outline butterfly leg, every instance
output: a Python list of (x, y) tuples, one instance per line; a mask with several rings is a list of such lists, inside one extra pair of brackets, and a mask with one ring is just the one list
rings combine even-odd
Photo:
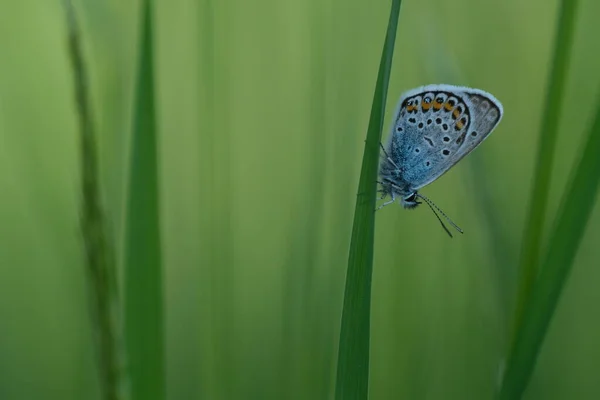
[[(382, 193), (382, 195), (379, 199), (378, 197), (377, 200), (382, 200), (386, 198), (388, 193), (388, 191), (383, 189), (379, 189), (378, 188), (377, 193)], [(377, 179), (376, 183), (383, 186), (385, 184)]]
[(388, 161), (397, 169), (399, 170), (400, 169), (391, 158), (388, 154), (384, 147), (382, 143), (380, 141), (380, 146), (387, 160)]
[[(386, 191), (382, 189), (378, 189), (377, 192), (377, 193), (386, 193)], [(361, 196), (365, 194), (365, 192), (360, 192), (356, 194), (358, 195), (356, 196)], [(377, 199), (377, 200), (381, 200), (387, 196), (384, 194), (383, 197)], [(379, 181), (375, 181), (379, 184), (383, 185), (383, 183)]]
[[(377, 211), (388, 205), (389, 205), (395, 202), (395, 196), (393, 192), (392, 191), (391, 198), (392, 196), (391, 200), (388, 201), (382, 204), (377, 208), (374, 210)], [(385, 196), (381, 198), (383, 199)]]

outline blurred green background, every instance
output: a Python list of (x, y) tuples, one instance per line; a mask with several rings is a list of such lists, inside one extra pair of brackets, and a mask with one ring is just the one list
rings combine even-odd
[[(168, 399), (326, 399), (333, 393), (344, 280), (360, 162), (390, 1), (325, 0), (281, 1), (156, 0), (155, 4), (158, 126), (160, 143), (161, 217), (164, 261)], [(505, 118), (487, 141), (450, 172), (423, 191), (465, 230), (465, 234), (450, 240), (427, 208), (406, 211), (396, 204), (377, 213), (373, 286), (370, 391), (371, 399), (491, 399), (506, 344), (516, 284), (516, 266), (529, 195), (556, 16), (556, 1), (403, 1), (387, 113), (388, 118), (403, 90), (429, 83), (449, 83), (478, 87), (494, 94), (504, 104)], [(0, 399), (99, 399), (79, 222), (79, 163), (77, 127), (63, 13), (59, 0), (0, 1)], [(138, 1), (82, 1), (75, 3), (84, 29), (85, 49), (100, 145), (104, 199), (116, 248), (121, 250), (138, 33)], [(600, 399), (599, 257), (600, 210), (596, 207), (525, 399)], [(600, 80), (599, 1), (583, 0), (580, 6), (552, 185), (549, 216), (554, 216), (590, 118)]]

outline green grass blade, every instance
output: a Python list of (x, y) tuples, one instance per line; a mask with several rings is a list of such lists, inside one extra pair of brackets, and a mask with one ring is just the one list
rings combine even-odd
[(551, 234), (547, 252), (543, 260), (541, 272), (533, 288), (530, 301), (524, 311), (523, 323), (515, 342), (511, 361), (506, 371), (501, 392), (501, 399), (511, 399), (520, 398), (532, 373), (538, 354), (565, 283), (571, 270), (573, 261), (593, 208), (600, 183), (600, 110), (600, 97), (594, 123), (578, 165), (568, 188), (563, 195), (562, 206), (554, 229)]
[(530, 200), (528, 217), (523, 238), (523, 243), (519, 268), (519, 282), (516, 305), (511, 335), (511, 347), (522, 323), (524, 309), (529, 301), (533, 283), (538, 273), (539, 258), (545, 218), (556, 139), (558, 134), (558, 125), (566, 80), (575, 26), (575, 18), (578, 0), (562, 0), (558, 13), (558, 23), (556, 32), (554, 54), (551, 63), (552, 67), (548, 82), (546, 107), (543, 114), (541, 126), (539, 144), (533, 189)]
[(137, 84), (133, 114), (133, 126), (127, 206), (125, 258), (125, 296), (126, 340), (130, 369), (132, 400), (159, 400), (165, 398), (164, 369), (163, 318), (163, 304), (160, 237), (159, 230), (159, 205), (156, 124), (153, 55), (152, 0), (147, 0), (142, 3), (142, 16)]
[(341, 325), (336, 384), (336, 399), (366, 399), (368, 394), (371, 290), (374, 238), (374, 217), (376, 186), (381, 136), (384, 120), (384, 114), (401, 1), (393, 0), (374, 94), (362, 164), (349, 255)]
[(118, 294), (116, 263), (114, 245), (109, 238), (101, 197), (95, 128), (92, 119), (90, 101), (88, 90), (89, 83), (83, 58), (79, 25), (71, 1), (65, 0), (64, 5), (67, 22), (70, 55), (74, 76), (75, 95), (80, 129), (80, 138), (82, 191), (81, 226), (84, 243), (90, 294), (91, 310), (93, 317), (102, 394), (102, 398), (108, 400), (119, 400), (127, 398), (126, 390), (125, 359), (122, 344), (122, 334), (120, 302)]

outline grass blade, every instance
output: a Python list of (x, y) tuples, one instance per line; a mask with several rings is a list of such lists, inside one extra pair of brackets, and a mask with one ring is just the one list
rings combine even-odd
[(70, 55), (74, 76), (75, 95), (80, 129), (80, 138), (82, 191), (81, 226), (85, 250), (90, 293), (91, 307), (94, 323), (94, 333), (96, 338), (102, 398), (108, 400), (118, 400), (127, 398), (126, 393), (125, 359), (122, 344), (121, 312), (118, 291), (114, 245), (109, 238), (101, 200), (101, 194), (97, 155), (96, 136), (92, 117), (88, 90), (89, 84), (83, 58), (79, 25), (71, 1), (65, 0), (64, 6), (67, 22)]
[(370, 116), (358, 190), (349, 255), (341, 325), (336, 384), (336, 399), (366, 399), (368, 395), (371, 287), (374, 239), (374, 217), (376, 186), (381, 136), (384, 120), (384, 114), (401, 1), (393, 0), (375, 90)]
[(543, 232), (552, 167), (556, 140), (558, 133), (558, 126), (568, 67), (575, 25), (575, 18), (578, 0), (562, 0), (558, 13), (558, 23), (556, 32), (554, 54), (551, 62), (552, 68), (548, 82), (546, 108), (543, 112), (533, 190), (530, 200), (528, 217), (523, 238), (523, 243), (519, 268), (519, 285), (511, 335), (511, 347), (513, 344), (518, 331), (521, 327), (524, 309), (529, 301), (533, 283), (538, 273), (540, 246)]
[(125, 291), (126, 341), (130, 368), (132, 400), (162, 400), (165, 395), (164, 373), (163, 314), (163, 304), (159, 215), (157, 149), (153, 55), (152, 0), (147, 0), (142, 3), (142, 16), (137, 84), (135, 94), (129, 187), (127, 206), (125, 259)]
[(508, 365), (501, 390), (501, 399), (509, 399), (520, 398), (532, 373), (538, 354), (568, 275), (594, 205), (600, 182), (600, 112), (600, 97), (594, 123), (581, 157), (570, 184), (563, 196), (561, 209), (554, 229), (550, 237), (549, 243), (540, 274), (533, 287), (530, 301), (524, 311), (522, 326), (516, 339), (510, 364)]

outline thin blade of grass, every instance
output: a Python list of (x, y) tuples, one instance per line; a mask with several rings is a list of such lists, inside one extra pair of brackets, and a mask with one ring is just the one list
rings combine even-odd
[(137, 83), (133, 116), (133, 125), (127, 205), (125, 257), (125, 313), (126, 341), (130, 371), (132, 400), (160, 400), (165, 398), (163, 339), (163, 304), (160, 236), (159, 229), (159, 207), (156, 124), (153, 55), (152, 0), (142, 1), (142, 15)]
[(563, 288), (571, 270), (573, 261), (593, 209), (600, 184), (600, 115), (600, 97), (594, 123), (590, 131), (578, 165), (568, 188), (563, 194), (562, 205), (557, 221), (549, 240), (548, 249), (541, 265), (542, 268), (533, 288), (530, 301), (524, 311), (523, 323), (516, 338), (510, 363), (507, 368), (501, 390), (501, 399), (511, 399), (520, 398), (531, 376), (538, 355)]
[(63, 6), (66, 16), (69, 44), (69, 50), (73, 71), (76, 103), (79, 122), (82, 189), (81, 226), (85, 250), (90, 300), (94, 326), (93, 330), (96, 338), (96, 351), (98, 359), (102, 398), (108, 400), (120, 400), (127, 399), (125, 367), (125, 356), (123, 350), (123, 338), (114, 246), (109, 237), (102, 203), (97, 152), (97, 139), (91, 111), (90, 100), (88, 91), (89, 83), (82, 50), (80, 29), (71, 0), (65, 0)]
[(384, 120), (385, 107), (398, 22), (401, 0), (393, 0), (375, 90), (367, 133), (357, 197), (349, 255), (341, 325), (336, 382), (336, 399), (367, 399), (368, 395), (371, 291), (374, 239), (374, 217), (376, 186), (381, 136)]
[(551, 62), (551, 71), (548, 82), (546, 107), (543, 113), (533, 188), (529, 206), (528, 218), (526, 223), (519, 267), (519, 280), (510, 341), (511, 348), (522, 323), (524, 310), (529, 300), (533, 283), (538, 273), (539, 258), (545, 218), (556, 139), (558, 135), (558, 124), (566, 80), (575, 26), (575, 18), (578, 0), (562, 0), (558, 12), (558, 23), (556, 31), (554, 53)]

